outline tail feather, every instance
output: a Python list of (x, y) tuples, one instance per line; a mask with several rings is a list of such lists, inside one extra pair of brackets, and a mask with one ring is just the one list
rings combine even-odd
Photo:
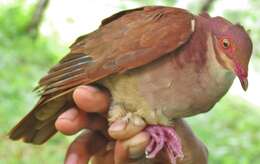
[[(17, 139), (23, 138), (23, 134), (26, 133), (27, 129), (32, 129), (34, 124), (37, 122), (36, 118), (32, 116), (34, 112), (35, 111), (32, 111), (11, 130), (9, 134), (9, 137), (14, 140), (19, 140)], [(24, 140), (26, 140), (25, 138)]]
[(54, 120), (51, 122), (50, 123), (39, 130), (35, 130), (36, 132), (33, 137), (30, 141), (29, 143), (38, 144), (42, 144), (50, 138), (55, 134), (56, 134), (57, 131), (54, 124), (55, 124), (55, 120)]
[[(53, 99), (53, 100), (45, 104), (44, 105), (44, 100), (41, 99), (31, 112), (26, 115), (10, 132), (9, 134), (9, 138), (13, 140), (17, 140), (21, 139), (25, 142), (27, 143), (38, 144), (42, 144), (55, 134), (57, 131), (55, 127), (55, 122), (58, 116), (71, 106), (72, 106), (73, 103), (71, 99), (67, 98), (72, 96), (64, 95), (57, 99)], [(41, 113), (41, 111), (45, 111), (44, 115), (38, 113)], [(47, 111), (51, 111), (52, 112), (47, 113), (45, 112)]]

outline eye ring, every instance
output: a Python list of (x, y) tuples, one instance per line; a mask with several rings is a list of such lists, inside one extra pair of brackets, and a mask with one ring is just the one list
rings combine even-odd
[(222, 46), (225, 50), (226, 49), (230, 48), (231, 44), (229, 40), (230, 39), (226, 39), (226, 38), (222, 40)]

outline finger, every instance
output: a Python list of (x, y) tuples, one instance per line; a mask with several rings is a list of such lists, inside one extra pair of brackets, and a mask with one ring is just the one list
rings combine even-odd
[(105, 146), (107, 142), (105, 138), (101, 135), (100, 134), (88, 131), (83, 133), (75, 139), (75, 140), (70, 146), (67, 152), (64, 164), (86, 164), (90, 159), (93, 154), (94, 154), (103, 147), (105, 147)]
[(115, 148), (115, 157), (114, 155), (115, 164), (123, 164), (127, 162), (125, 161), (134, 162), (132, 161), (137, 160), (141, 157), (144, 156), (146, 146), (149, 144), (150, 138), (149, 134), (145, 132), (142, 132), (129, 139), (124, 141), (117, 141)]
[(146, 125), (144, 121), (140, 117), (136, 116), (131, 116), (131, 119), (125, 119), (125, 118), (118, 120), (111, 124), (108, 130), (109, 135), (113, 138), (117, 140), (124, 140), (129, 138), (137, 134), (142, 131), (145, 127)]
[(114, 164), (114, 149), (106, 150), (105, 148), (104, 150), (99, 152), (95, 154), (91, 160), (91, 164)]
[(69, 135), (75, 134), (76, 133), (83, 129), (99, 130), (103, 130), (107, 129), (107, 120), (97, 114), (87, 114), (83, 111), (81, 111), (75, 108), (71, 108), (59, 116), (55, 123), (55, 125), (56, 129), (64, 134)]
[(109, 95), (107, 91), (98, 89), (94, 87), (88, 86), (80, 86), (75, 90), (73, 94), (73, 98), (76, 104), (80, 109), (85, 111), (86, 112), (95, 112), (102, 113), (107, 111), (109, 105), (110, 99)]

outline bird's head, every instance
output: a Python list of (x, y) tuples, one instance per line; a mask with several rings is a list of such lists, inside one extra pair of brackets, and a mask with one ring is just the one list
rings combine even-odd
[(212, 18), (212, 24), (211, 24), (213, 31), (214, 45), (215, 51), (217, 55), (217, 59), (222, 66), (227, 69), (231, 71), (239, 78), (242, 88), (246, 91), (248, 87), (248, 66), (249, 62), (252, 52), (252, 42), (248, 34), (245, 30), (241, 25), (235, 25), (224, 19), (220, 17), (216, 17)]

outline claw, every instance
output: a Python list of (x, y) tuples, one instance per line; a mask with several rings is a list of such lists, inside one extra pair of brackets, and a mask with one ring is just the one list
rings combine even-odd
[(174, 129), (170, 127), (168, 127), (157, 125), (151, 125), (153, 126), (149, 126), (144, 130), (149, 133), (151, 137), (151, 140), (149, 144), (146, 148), (145, 155), (146, 153), (146, 158), (154, 158), (159, 152), (161, 150), (165, 147), (170, 160), (171, 164), (175, 164), (176, 163), (176, 159), (179, 158), (183, 159), (184, 156), (182, 150), (181, 142), (176, 133)]

